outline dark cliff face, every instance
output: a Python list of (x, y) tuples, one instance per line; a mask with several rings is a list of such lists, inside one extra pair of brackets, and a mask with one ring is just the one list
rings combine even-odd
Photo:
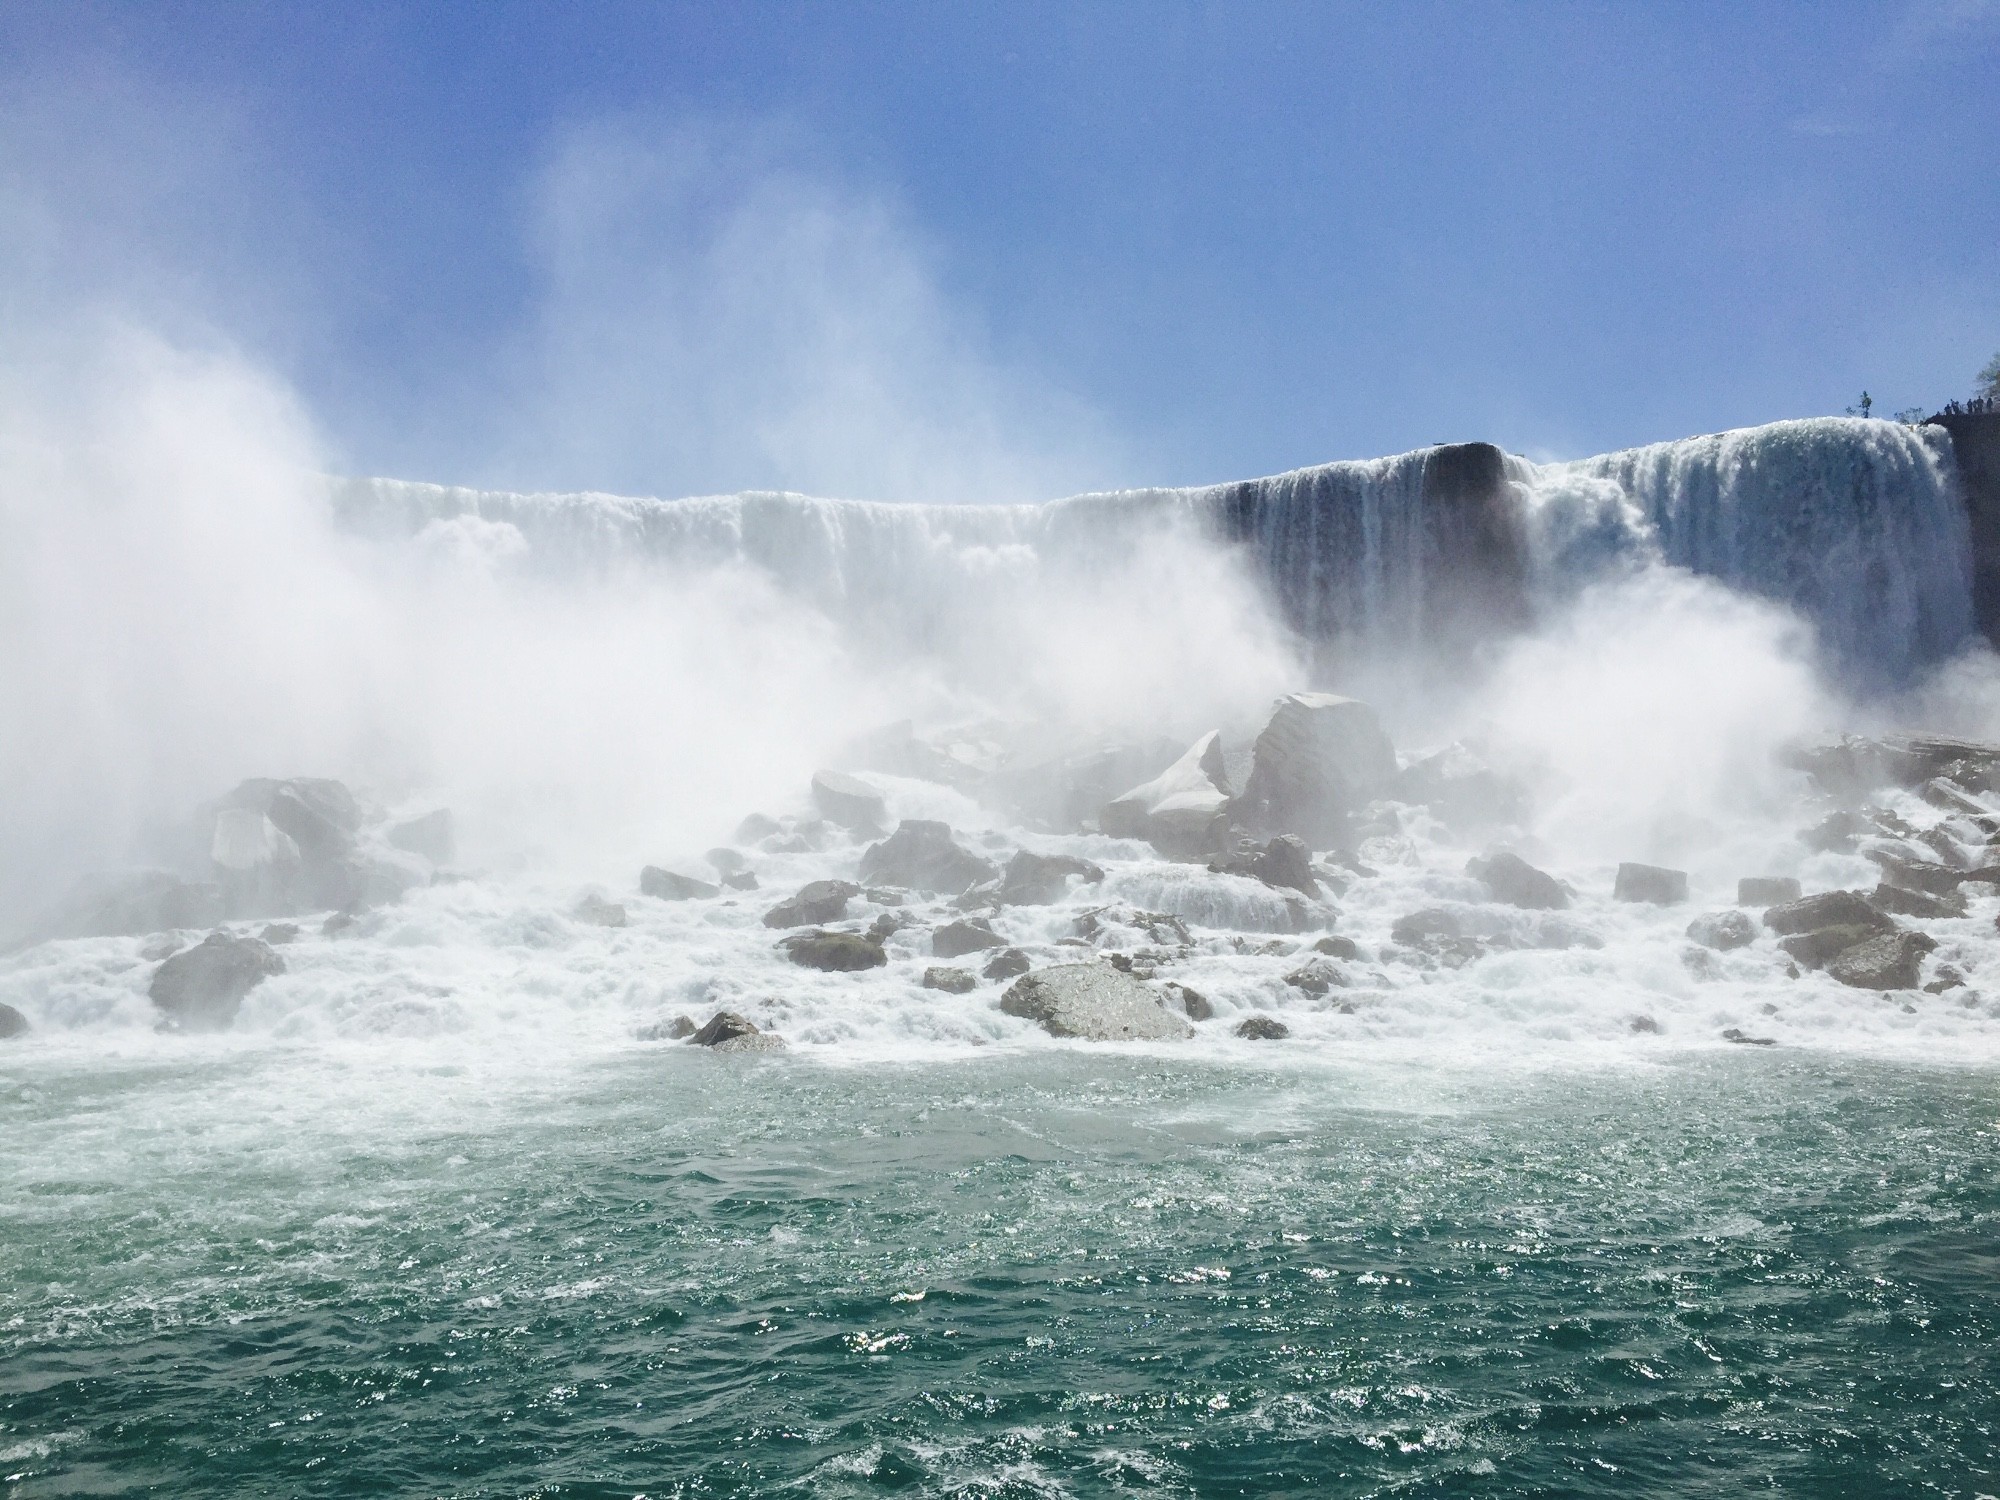
[(1968, 513), (1974, 567), (1973, 604), (1977, 625), (1989, 641), (2000, 647), (2000, 411), (1937, 416), (1930, 422), (1947, 430), (1952, 440), (1960, 489)]

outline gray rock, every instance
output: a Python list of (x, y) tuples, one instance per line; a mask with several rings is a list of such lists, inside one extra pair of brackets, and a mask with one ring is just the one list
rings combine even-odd
[(987, 962), (982, 971), (983, 976), (990, 980), (1009, 979), (1018, 977), (1029, 972), (1031, 965), (1028, 955), (1019, 947), (1009, 947), (996, 952)]
[(1251, 1040), (1281, 1040), (1290, 1037), (1289, 1027), (1274, 1018), (1261, 1015), (1254, 1015), (1244, 1019), (1233, 1029), (1236, 1036)]
[(284, 961), (264, 942), (215, 931), (204, 941), (163, 961), (149, 983), (149, 996), (170, 1028), (187, 1032), (225, 1030), (232, 1024), (246, 995), (266, 978), (286, 972)]
[(837, 880), (817, 880), (805, 885), (790, 899), (771, 909), (763, 918), (763, 925), (770, 928), (813, 926), (841, 920), (846, 914), (847, 902), (861, 891), (854, 883)]
[(1642, 1014), (1632, 1018), (1628, 1024), (1629, 1031), (1635, 1034), (1660, 1034), (1661, 1028), (1657, 1020), (1649, 1015)]
[(797, 965), (829, 972), (855, 972), (886, 966), (888, 960), (883, 946), (869, 937), (858, 934), (821, 931), (813, 931), (789, 936), (781, 942), (789, 960)]
[(1672, 905), (1685, 902), (1689, 893), (1686, 872), (1628, 862), (1619, 864), (1614, 886), (1614, 899), (1627, 902)]
[(692, 1037), (697, 1031), (696, 1023), (686, 1015), (677, 1015), (670, 1020), (646, 1025), (636, 1032), (637, 1039), (652, 1041), (667, 1040), (680, 1041)]
[(1339, 963), (1325, 957), (1318, 957), (1283, 977), (1286, 984), (1316, 998), (1326, 996), (1332, 989), (1349, 987), (1349, 976)]
[(1297, 836), (1287, 834), (1274, 837), (1261, 844), (1249, 839), (1240, 840), (1235, 852), (1210, 859), (1208, 869), (1213, 873), (1237, 874), (1255, 879), (1275, 889), (1295, 890), (1315, 900), (1320, 899), (1321, 891), (1313, 871), (1310, 851)]
[(995, 866), (955, 843), (948, 825), (940, 821), (905, 819), (888, 838), (869, 847), (862, 855), (858, 872), (863, 883), (891, 885), (936, 896), (959, 896), (972, 887), (997, 878)]
[(1893, 919), (1873, 905), (1858, 891), (1836, 890), (1816, 894), (1772, 907), (1763, 913), (1764, 924), (1779, 935), (1800, 934), (1831, 927), (1857, 926), (1877, 932), (1893, 931), (1897, 925)]
[(1110, 927), (1126, 927), (1142, 932), (1150, 942), (1165, 946), (1188, 945), (1193, 939), (1185, 921), (1173, 914), (1144, 911), (1124, 904), (1090, 909), (1078, 915), (1072, 923), (1072, 931), (1077, 938), (1094, 940), (1104, 936)]
[(1005, 905), (1046, 905), (1060, 901), (1068, 895), (1070, 876), (1077, 876), (1086, 884), (1100, 884), (1106, 876), (1103, 868), (1088, 860), (1065, 855), (1047, 856), (1021, 850), (1014, 854), (1002, 874), (998, 900)]
[(1751, 1036), (1736, 1028), (1728, 1028), (1721, 1033), (1723, 1039), (1733, 1044), (1766, 1047), (1778, 1045), (1775, 1038)]
[(639, 887), (641, 894), (658, 899), (672, 901), (711, 898), (720, 895), (720, 886), (654, 866), (647, 866), (640, 872)]
[(1198, 856), (1215, 850), (1228, 827), (1231, 792), (1224, 763), (1219, 731), (1210, 731), (1163, 772), (1112, 800), (1099, 813), (1099, 828), (1109, 836), (1144, 839), (1168, 857)]
[(747, 867), (747, 861), (744, 855), (734, 848), (719, 846), (708, 850), (704, 856), (706, 860), (721, 876), (725, 877), (744, 871)]
[(1360, 957), (1358, 946), (1349, 938), (1337, 935), (1320, 938), (1313, 945), (1313, 951), (1335, 958), (1352, 961)]
[(31, 1028), (25, 1016), (17, 1009), (8, 1004), (0, 1003), (0, 1040), (12, 1039), (26, 1034)]
[(1175, 1004), (1191, 1021), (1204, 1021), (1214, 1018), (1213, 1004), (1202, 993), (1187, 985), (1168, 980), (1162, 987), (1171, 1003)]
[(781, 1050), (786, 1046), (782, 1037), (762, 1031), (744, 1017), (730, 1012), (719, 1012), (689, 1038), (689, 1043), (728, 1053)]
[(572, 910), (573, 919), (584, 924), (615, 928), (626, 927), (628, 919), (625, 907), (593, 893), (585, 895)]
[(1743, 877), (1738, 882), (1737, 905), (1747, 907), (1769, 907), (1800, 900), (1802, 893), (1800, 882), (1794, 877)]
[(1493, 769), (1477, 752), (1462, 744), (1453, 744), (1404, 768), (1392, 782), (1387, 795), (1400, 802), (1427, 807), (1436, 816), (1454, 827), (1467, 828), (1519, 822), (1529, 809), (1526, 791), (1518, 781)]
[(340, 911), (329, 915), (321, 925), (321, 935), (331, 937), (356, 927), (358, 920), (352, 912)]
[(962, 969), (942, 966), (926, 967), (922, 980), (922, 988), (957, 994), (969, 993), (977, 988), (978, 980), (971, 972)]
[(931, 935), (932, 954), (941, 958), (955, 958), (978, 952), (1006, 946), (1005, 940), (993, 933), (989, 925), (977, 920), (951, 922), (934, 929)]
[(164, 870), (150, 870), (109, 877), (98, 877), (82, 882), (32, 929), (35, 939), (141, 935), (181, 928), (205, 928), (222, 920), (226, 909), (224, 890), (215, 882), (191, 882)]
[(753, 813), (746, 816), (734, 832), (734, 842), (741, 844), (755, 844), (782, 832), (782, 825), (776, 820), (760, 813)]
[(1939, 895), (1905, 889), (1885, 882), (1878, 885), (1866, 898), (1870, 905), (1885, 913), (1923, 919), (1939, 919), (1961, 917), (1967, 915), (1968, 903), (1961, 890)]
[(1253, 749), (1253, 768), (1236, 812), (1239, 823), (1267, 832), (1296, 834), (1316, 848), (1342, 844), (1350, 815), (1387, 789), (1398, 773), (1395, 752), (1372, 707), (1358, 700), (1322, 693), (1294, 693), (1278, 700)]
[(1937, 861), (1910, 858), (1893, 850), (1872, 847), (1863, 850), (1863, 855), (1881, 867), (1883, 882), (1935, 895), (1944, 895), (1956, 891), (1961, 882), (1969, 879), (2000, 878), (2000, 870), (1989, 876), (1980, 871), (1966, 871)]
[(757, 891), (760, 887), (757, 875), (746, 870), (725, 875), (722, 880), (723, 886), (728, 889), (741, 892)]
[(300, 928), (294, 923), (273, 923), (265, 926), (259, 934), (260, 940), (268, 944), (279, 945), (288, 944), (296, 941), (300, 934)]
[(1873, 937), (1845, 949), (1826, 963), (1826, 972), (1841, 983), (1854, 987), (1875, 990), (1912, 989), (1918, 987), (1920, 965), (1924, 956), (1936, 948), (1936, 942), (1925, 934), (1913, 932), (1898, 932)]
[(391, 846), (420, 856), (437, 866), (450, 865), (456, 858), (455, 821), (450, 809), (440, 808), (428, 813), (390, 825), (383, 836)]
[(1695, 919), (1686, 929), (1686, 937), (1703, 947), (1719, 951), (1728, 951), (1747, 946), (1755, 941), (1756, 929), (1749, 916), (1741, 910), (1732, 910), (1710, 913)]
[(1186, 1021), (1163, 1008), (1155, 992), (1140, 981), (1103, 964), (1083, 963), (1057, 966), (1032, 972), (1013, 983), (1001, 1000), (1000, 1009), (1007, 1014), (1035, 1021), (1052, 1036), (1093, 1040), (1141, 1040), (1180, 1039), (1194, 1034)]
[(1886, 935), (1878, 926), (1844, 924), (1819, 928), (1781, 938), (1778, 947), (1805, 969), (1818, 969), (1826, 967), (1837, 957), (1849, 949)]
[(811, 791), (815, 807), (826, 820), (847, 829), (876, 829), (886, 820), (886, 802), (879, 791), (858, 778), (840, 771), (823, 769), (813, 774)]
[(1562, 910), (1568, 907), (1571, 898), (1562, 883), (1510, 851), (1498, 851), (1484, 858), (1476, 858), (1468, 862), (1465, 873), (1486, 885), (1496, 901), (1519, 908), (1535, 910)]
[(1157, 776), (1181, 755), (1181, 747), (1172, 741), (1156, 740), (1144, 744), (1107, 746), (1089, 751), (1005, 766), (988, 778), (981, 799), (1010, 813), (1016, 823), (1076, 833), (1122, 792)]

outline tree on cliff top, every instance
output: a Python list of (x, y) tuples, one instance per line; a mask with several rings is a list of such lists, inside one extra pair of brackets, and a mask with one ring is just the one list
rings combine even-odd
[(2000, 353), (1996, 353), (1979, 372), (1976, 378), (1974, 394), (1976, 398), (1991, 401), (2000, 399)]

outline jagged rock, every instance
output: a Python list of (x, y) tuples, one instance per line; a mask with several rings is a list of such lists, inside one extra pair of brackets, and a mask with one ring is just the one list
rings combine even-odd
[(1794, 877), (1743, 877), (1738, 881), (1737, 905), (1747, 907), (1769, 907), (1799, 900), (1802, 894), (1800, 882)]
[(210, 841), (210, 857), (230, 911), (243, 915), (291, 912), (299, 899), (303, 861), (300, 847), (260, 809), (226, 806), (216, 813)]
[(1824, 965), (1829, 976), (1852, 987), (1876, 990), (1911, 989), (1918, 986), (1921, 960), (1938, 945), (1924, 933), (1898, 932), (1873, 937), (1844, 949)]
[(720, 886), (654, 866), (646, 866), (641, 872), (639, 879), (640, 894), (662, 900), (675, 901), (716, 897), (720, 894)]
[(1940, 964), (1936, 970), (1933, 980), (1921, 986), (1925, 992), (1931, 994), (1942, 994), (1954, 989), (1965, 987), (1966, 981), (1965, 975), (1952, 964)]
[(933, 956), (944, 958), (954, 958), (973, 953), (1006, 946), (1005, 940), (997, 936), (986, 923), (975, 919), (949, 923), (934, 929), (931, 935)]
[(974, 975), (963, 969), (941, 966), (932, 966), (925, 969), (922, 981), (923, 988), (958, 994), (968, 993), (976, 989), (978, 982)]
[(1686, 936), (1701, 947), (1721, 951), (1728, 951), (1747, 946), (1755, 940), (1756, 930), (1749, 916), (1739, 909), (1705, 914), (1695, 919), (1686, 929)]
[(838, 880), (816, 880), (803, 887), (791, 898), (768, 911), (762, 920), (767, 928), (781, 928), (818, 925), (840, 920), (845, 916), (848, 901), (860, 892), (860, 887), (852, 883)]
[(1493, 769), (1477, 752), (1457, 742), (1404, 768), (1394, 779), (1386, 794), (1397, 801), (1429, 808), (1434, 815), (1451, 825), (1466, 827), (1519, 822), (1528, 808), (1525, 790), (1517, 781)]
[(865, 883), (885, 883), (937, 896), (958, 896), (977, 884), (997, 878), (993, 865), (955, 843), (948, 824), (931, 820), (904, 819), (888, 838), (867, 848), (860, 860), (860, 879)]
[(1819, 823), (1799, 833), (1797, 839), (1811, 851), (1826, 853), (1851, 853), (1855, 851), (1858, 837), (1868, 829), (1868, 824), (1858, 815), (1848, 810), (1840, 810), (1830, 814)]
[(1324, 996), (1335, 988), (1347, 988), (1350, 983), (1349, 977), (1340, 964), (1324, 957), (1313, 959), (1300, 968), (1284, 976), (1284, 983), (1316, 998)]
[(1283, 1023), (1267, 1016), (1253, 1015), (1243, 1020), (1232, 1030), (1237, 1037), (1252, 1040), (1281, 1040), (1290, 1037), (1289, 1028)]
[(265, 926), (259, 934), (259, 939), (267, 944), (282, 945), (296, 941), (300, 934), (300, 928), (294, 923), (273, 923)]
[(1465, 873), (1486, 885), (1496, 901), (1522, 909), (1561, 910), (1569, 906), (1569, 894), (1561, 882), (1509, 851), (1498, 851), (1484, 858), (1476, 858), (1468, 862)]
[(876, 829), (885, 821), (887, 814), (885, 798), (876, 789), (858, 778), (839, 771), (823, 769), (813, 775), (810, 792), (816, 808), (827, 821), (848, 829)]
[(456, 858), (455, 819), (449, 808), (440, 808), (428, 813), (392, 824), (383, 835), (390, 846), (421, 856), (435, 866), (450, 865)]
[(1144, 839), (1169, 858), (1195, 856), (1214, 850), (1227, 827), (1231, 793), (1225, 769), (1219, 731), (1210, 731), (1163, 772), (1108, 803), (1099, 814), (1099, 828), (1109, 836)]
[(1614, 899), (1627, 902), (1672, 905), (1686, 901), (1688, 892), (1686, 872), (1628, 862), (1619, 864), (1614, 886)]
[(149, 983), (149, 996), (170, 1028), (188, 1032), (224, 1030), (232, 1024), (246, 995), (266, 978), (286, 972), (283, 960), (264, 942), (215, 931), (204, 941), (163, 961)]
[(779, 1050), (785, 1046), (783, 1039), (775, 1034), (762, 1031), (744, 1017), (730, 1012), (719, 1012), (689, 1038), (689, 1044), (707, 1047), (719, 1052), (749, 1052)]
[(1896, 929), (1894, 920), (1875, 907), (1858, 891), (1837, 889), (1773, 906), (1764, 912), (1764, 924), (1778, 934), (1803, 934), (1814, 930), (1841, 926), (1859, 926), (1874, 932), (1886, 932)]
[(1968, 904), (1961, 890), (1939, 895), (1907, 889), (1884, 882), (1878, 885), (1866, 898), (1871, 906), (1885, 913), (1922, 919), (1936, 919), (1962, 917), (1967, 914)]
[(1807, 772), (1822, 789), (1842, 798), (1856, 796), (1889, 784), (1913, 789), (1934, 778), (1948, 774), (1963, 784), (1990, 776), (2000, 761), (2000, 747), (1941, 736), (1894, 735), (1877, 738), (1846, 736), (1836, 744), (1795, 748), (1780, 758), (1787, 764)]
[(669, 1040), (680, 1041), (693, 1036), (698, 1029), (696, 1023), (687, 1015), (678, 1015), (667, 1021), (653, 1023), (639, 1029), (636, 1033), (637, 1039), (651, 1041)]
[(1357, 945), (1350, 939), (1344, 936), (1334, 935), (1319, 939), (1312, 945), (1315, 952), (1335, 958), (1351, 961), (1359, 960), (1360, 954)]
[(1023, 850), (1015, 853), (1003, 872), (997, 896), (1002, 905), (1045, 905), (1060, 901), (1068, 894), (1068, 878), (1074, 874), (1086, 884), (1102, 883), (1106, 872), (1093, 862), (1070, 856), (1046, 856)]
[(719, 846), (706, 851), (704, 858), (723, 878), (745, 871), (747, 867), (747, 858), (739, 851), (731, 847)]
[(1317, 901), (1322, 894), (1313, 871), (1310, 852), (1298, 837), (1287, 834), (1274, 837), (1261, 845), (1247, 839), (1239, 841), (1236, 852), (1210, 859), (1208, 867), (1211, 872), (1248, 876), (1276, 889), (1296, 890)]
[(1294, 693), (1278, 700), (1253, 749), (1253, 768), (1237, 811), (1238, 821), (1253, 829), (1296, 834), (1315, 847), (1342, 844), (1350, 814), (1386, 789), (1398, 772), (1394, 749), (1370, 706), (1355, 699), (1320, 693)]
[(1734, 1044), (1769, 1047), (1777, 1045), (1775, 1038), (1756, 1037), (1751, 1036), (1736, 1028), (1728, 1028), (1721, 1033), (1723, 1039)]
[(832, 972), (855, 972), (887, 965), (887, 955), (881, 944), (864, 935), (823, 931), (814, 931), (790, 936), (781, 942), (787, 956), (796, 965)]
[(1007, 1014), (1035, 1021), (1052, 1036), (1093, 1040), (1142, 1040), (1181, 1039), (1193, 1034), (1189, 1023), (1167, 1011), (1149, 986), (1104, 964), (1085, 963), (1055, 966), (1030, 973), (1015, 982), (1001, 999), (1000, 1009)]
[(628, 919), (625, 907), (595, 894), (586, 894), (572, 910), (572, 918), (581, 923), (612, 928), (626, 927)]
[(727, 889), (742, 892), (757, 891), (760, 887), (757, 875), (746, 870), (732, 873), (722, 877), (722, 885)]
[(734, 842), (738, 844), (755, 844), (782, 832), (782, 826), (777, 820), (760, 813), (751, 813), (740, 822), (734, 833)]
[(1969, 872), (1935, 861), (1909, 858), (1889, 849), (1871, 848), (1863, 851), (1865, 857), (1877, 864), (1886, 883), (1935, 895), (1954, 892), (1963, 880), (1983, 878), (1978, 871)]
[(1186, 945), (1192, 941), (1190, 930), (1182, 919), (1171, 914), (1143, 911), (1133, 907), (1120, 905), (1090, 909), (1080, 914), (1072, 923), (1072, 931), (1078, 938), (1095, 939), (1104, 934), (1106, 926), (1121, 926), (1138, 930), (1154, 943), (1164, 945)]
[(1009, 947), (996, 952), (987, 962), (982, 971), (983, 977), (992, 980), (1016, 978), (1030, 971), (1031, 965), (1028, 955), (1021, 948)]
[(19, 1010), (8, 1004), (0, 1003), (0, 1040), (12, 1039), (26, 1034), (31, 1028), (26, 1018)]
[(1825, 968), (1836, 957), (1847, 950), (1886, 934), (1878, 927), (1853, 924), (1844, 924), (1819, 928), (1781, 938), (1777, 946), (1802, 967), (1809, 969)]
[(1162, 987), (1170, 1002), (1176, 1005), (1191, 1021), (1205, 1021), (1213, 1018), (1214, 1012), (1212, 1004), (1203, 994), (1191, 987), (1177, 982), (1168, 981)]

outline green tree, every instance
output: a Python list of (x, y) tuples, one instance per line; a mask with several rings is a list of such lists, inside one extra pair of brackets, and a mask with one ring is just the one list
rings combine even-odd
[(2000, 400), (2000, 353), (1996, 353), (1979, 372), (1976, 378), (1975, 396), (1988, 400)]

